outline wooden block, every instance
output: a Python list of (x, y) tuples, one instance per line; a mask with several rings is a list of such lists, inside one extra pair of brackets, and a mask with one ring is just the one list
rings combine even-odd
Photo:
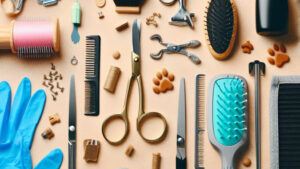
[(53, 138), (54, 136), (54, 135), (53, 131), (49, 128), (48, 128), (41, 134), (44, 139), (49, 139), (49, 140)]
[(50, 124), (53, 125), (57, 123), (60, 123), (60, 118), (58, 114), (57, 113), (50, 116), (49, 117)]
[(139, 14), (140, 12), (140, 7), (136, 6), (135, 7), (125, 6), (117, 6), (115, 10), (117, 13), (132, 14)]
[(160, 153), (155, 153), (153, 154), (152, 163), (152, 169), (160, 169), (161, 162), (161, 158)]
[(128, 28), (129, 27), (129, 23), (127, 22), (125, 22), (121, 24), (115, 28), (118, 32), (120, 32)]
[(131, 145), (126, 149), (125, 154), (129, 157), (131, 157), (133, 154), (135, 150), (133, 146)]
[(98, 162), (98, 159), (100, 151), (100, 142), (97, 140), (91, 139), (87, 139), (85, 140), (84, 141), (84, 149), (85, 153), (84, 154), (84, 158), (86, 162), (94, 162), (94, 163)]

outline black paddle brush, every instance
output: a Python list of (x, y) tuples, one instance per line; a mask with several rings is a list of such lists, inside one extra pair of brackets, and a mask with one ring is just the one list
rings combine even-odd
[(116, 6), (116, 12), (121, 13), (140, 13), (140, 6), (143, 4), (144, 0), (114, 0), (114, 2)]
[(221, 60), (228, 58), (231, 53), (234, 46), (237, 33), (238, 21), (237, 10), (233, 0), (210, 0), (207, 9), (206, 14), (205, 25), (206, 37), (210, 52), (216, 59)]

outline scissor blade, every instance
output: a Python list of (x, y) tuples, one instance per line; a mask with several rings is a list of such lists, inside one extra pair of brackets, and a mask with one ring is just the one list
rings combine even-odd
[(176, 165), (176, 169), (186, 169), (186, 133), (185, 135), (186, 129), (186, 103), (185, 84), (185, 80), (183, 77), (180, 82), (179, 100), (178, 113), (178, 120), (177, 139), (177, 146)]
[(179, 101), (178, 114), (178, 118), (177, 135), (178, 135), (185, 139), (186, 126), (185, 121), (186, 123), (186, 102), (185, 85), (185, 78), (181, 79), (180, 84)]
[[(72, 141), (76, 140), (76, 104), (75, 87), (75, 78), (73, 74), (71, 77), (70, 83), (70, 87), (69, 102), (69, 140)], [(71, 130), (71, 126), (75, 127), (74, 128), (74, 130)]]
[(140, 56), (141, 50), (140, 43), (140, 39), (141, 35), (140, 37), (141, 31), (141, 24), (140, 20), (135, 20), (133, 24), (132, 33), (133, 50), (134, 53)]
[(70, 85), (69, 104), (69, 134), (68, 146), (69, 158), (69, 169), (76, 169), (76, 104), (75, 85), (75, 79), (74, 75), (71, 76)]

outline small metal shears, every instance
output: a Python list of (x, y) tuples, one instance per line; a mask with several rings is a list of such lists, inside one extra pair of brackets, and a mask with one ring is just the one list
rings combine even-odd
[(187, 56), (193, 63), (197, 64), (200, 64), (201, 62), (201, 61), (198, 56), (195, 55), (186, 51), (185, 49), (188, 48), (196, 48), (200, 46), (201, 45), (200, 41), (196, 40), (192, 40), (187, 43), (179, 45), (177, 45), (170, 43), (165, 43), (162, 41), (162, 37), (158, 34), (155, 34), (150, 37), (151, 40), (157, 40), (161, 45), (166, 46), (166, 49), (162, 49), (157, 53), (155, 54), (151, 53), (150, 55), (153, 59), (157, 60), (161, 59), (164, 53), (170, 53), (168, 54), (177, 53)]
[(179, 100), (178, 113), (178, 117), (177, 136), (177, 146), (176, 165), (176, 169), (186, 169), (187, 165), (186, 152), (186, 99), (185, 84), (185, 80), (183, 77), (180, 82)]
[[(163, 115), (157, 112), (150, 112), (146, 113), (144, 112), (143, 101), (144, 101), (141, 71), (140, 42), (140, 21), (135, 20), (133, 27), (133, 51), (131, 56), (132, 64), (132, 74), (130, 78), (128, 83), (125, 97), (125, 101), (122, 114), (115, 114), (109, 117), (103, 122), (102, 129), (102, 133), (104, 137), (107, 142), (113, 145), (119, 145), (125, 141), (129, 133), (129, 122), (127, 110), (130, 91), (134, 81), (136, 80), (138, 84), (139, 98), (139, 104), (137, 121), (137, 130), (139, 134), (146, 142), (151, 143), (158, 143), (164, 140), (166, 136), (168, 127), (167, 122)], [(160, 119), (163, 123), (164, 127), (161, 135), (157, 138), (148, 138), (143, 135), (142, 129), (144, 122), (152, 118), (156, 118)], [(106, 128), (111, 122), (116, 120), (120, 120), (124, 122), (125, 126), (125, 131), (123, 135), (119, 140), (115, 141), (109, 139), (106, 134)]]

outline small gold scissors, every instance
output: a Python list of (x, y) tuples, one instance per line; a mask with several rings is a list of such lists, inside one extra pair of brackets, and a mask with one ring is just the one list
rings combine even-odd
[[(137, 122), (137, 130), (139, 134), (146, 142), (151, 143), (158, 143), (164, 140), (166, 136), (168, 128), (167, 121), (161, 113), (155, 112), (151, 112), (145, 113), (143, 105), (143, 91), (141, 71), (140, 48), (140, 21), (135, 20), (133, 27), (133, 47), (134, 49), (131, 56), (132, 62), (132, 74), (127, 86), (123, 111), (121, 114), (115, 114), (109, 117), (103, 122), (102, 129), (102, 133), (104, 137), (107, 142), (113, 145), (119, 145), (125, 141), (129, 133), (129, 128), (128, 109), (128, 102), (129, 96), (133, 82), (136, 80), (138, 84), (139, 96), (139, 104)], [(157, 138), (153, 138), (155, 139), (145, 137), (142, 132), (142, 128), (145, 121), (151, 118), (158, 118), (162, 121), (164, 126), (162, 134)], [(110, 140), (107, 136), (105, 131), (107, 127), (111, 122), (116, 120), (122, 120), (125, 125), (125, 130), (124, 134), (120, 140), (114, 141)]]

